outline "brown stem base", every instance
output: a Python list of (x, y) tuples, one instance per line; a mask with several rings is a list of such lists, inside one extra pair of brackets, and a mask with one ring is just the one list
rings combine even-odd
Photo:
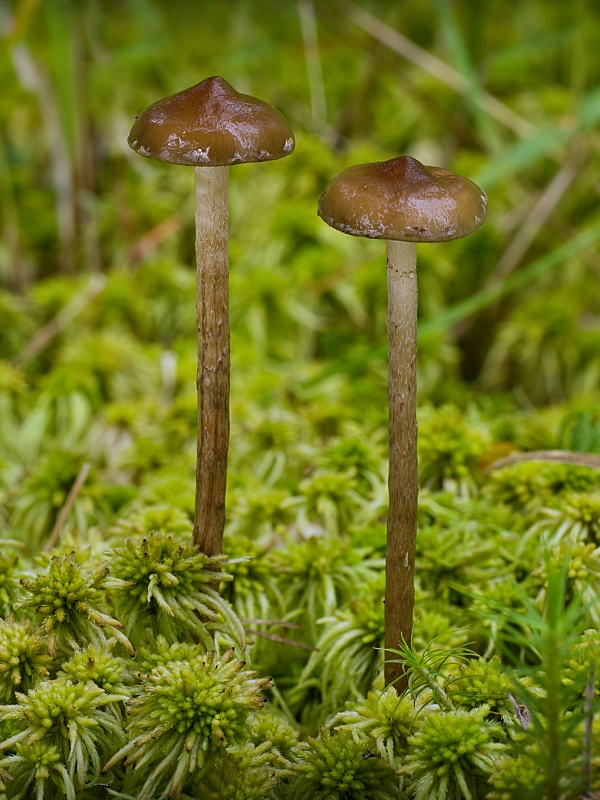
[[(389, 351), (388, 378), (389, 426), (389, 510), (387, 528), (385, 621), (385, 648), (397, 649), (402, 639), (410, 645), (413, 624), (414, 590), (414, 567), (418, 493), (416, 395), (417, 323), (418, 290), (417, 285), (416, 244), (407, 242), (387, 241), (388, 310), (387, 318)], [(393, 684), (400, 695), (407, 686), (407, 676), (403, 674), (402, 666), (388, 660), (398, 657), (386, 652), (384, 669), (386, 686)]]
[(228, 226), (228, 167), (195, 167), (196, 200), (197, 317), (198, 331), (198, 434), (194, 541), (207, 556), (221, 553), (225, 520), (225, 501), (229, 436), (229, 406), (230, 360), (228, 305), (229, 301)]

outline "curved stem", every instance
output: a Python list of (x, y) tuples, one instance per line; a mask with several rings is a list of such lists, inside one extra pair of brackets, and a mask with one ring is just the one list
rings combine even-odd
[[(389, 510), (387, 528), (385, 622), (385, 647), (397, 649), (402, 639), (410, 646), (413, 621), (414, 591), (414, 567), (418, 492), (416, 394), (417, 324), (418, 290), (417, 286), (416, 245), (410, 242), (387, 241), (388, 310), (387, 320), (389, 351), (388, 381), (389, 425)], [(400, 695), (407, 686), (407, 677), (403, 675), (402, 665), (385, 660), (385, 685), (393, 683)], [(394, 658), (393, 654), (386, 653), (386, 658)]]
[(230, 358), (228, 306), (229, 283), (228, 278), (228, 166), (220, 167), (195, 167), (196, 203), (197, 313), (198, 337), (198, 435), (194, 540), (205, 554), (213, 555), (221, 553), (225, 518), (225, 500), (229, 435), (229, 404)]

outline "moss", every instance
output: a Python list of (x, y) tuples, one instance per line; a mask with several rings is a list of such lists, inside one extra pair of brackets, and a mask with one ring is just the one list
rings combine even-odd
[(369, 752), (365, 741), (357, 741), (347, 732), (330, 733), (323, 730), (318, 739), (310, 738), (307, 743), (295, 752), (294, 775), (287, 796), (291, 800), (395, 800), (399, 790), (399, 778), (388, 764), (377, 756)]

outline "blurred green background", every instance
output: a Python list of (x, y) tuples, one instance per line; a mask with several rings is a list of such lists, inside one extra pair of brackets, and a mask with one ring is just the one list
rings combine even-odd
[[(292, 709), (312, 731), (328, 712), (370, 687), (383, 641), (383, 562), (387, 508), (386, 286), (384, 243), (344, 236), (316, 217), (318, 195), (338, 172), (353, 164), (407, 154), (474, 179), (489, 195), (488, 220), (475, 234), (452, 243), (418, 246), (420, 288), (418, 386), (420, 500), (415, 643), (420, 649), (449, 631), (452, 648), (468, 640), (464, 622), (474, 627), (478, 650), (490, 654), (506, 634), (489, 624), (490, 608), (521, 608), (515, 581), (542, 605), (546, 575), (536, 544), (551, 535), (561, 557), (571, 557), (570, 594), (592, 590), (600, 572), (600, 472), (558, 464), (528, 463), (489, 475), (486, 468), (513, 451), (563, 449), (600, 453), (600, 9), (596, 0), (356, 0), (52, 0), (0, 0), (0, 537), (0, 600), (9, 608), (20, 590), (17, 552), (28, 549), (41, 565), (62, 529), (58, 553), (76, 549), (80, 563), (93, 564), (109, 543), (155, 531), (189, 536), (193, 517), (197, 422), (193, 170), (143, 159), (128, 148), (126, 139), (135, 115), (156, 100), (218, 73), (239, 90), (273, 103), (287, 116), (298, 138), (294, 155), (275, 162), (235, 166), (230, 172), (232, 411), (225, 545), (236, 580), (225, 596), (248, 619), (299, 619), (302, 640), (316, 646), (321, 630), (340, 638), (323, 646), (332, 683), (297, 685), (308, 651), (254, 644), (253, 662), (275, 677)], [(582, 539), (567, 552), (568, 536)], [(325, 615), (332, 628), (316, 628)]]
[[(217, 73), (239, 89), (274, 103), (290, 120), (298, 137), (294, 156), (276, 163), (232, 169), (231, 278), (234, 364), (243, 369), (251, 363), (293, 364), (296, 377), (315, 382), (339, 370), (381, 381), (385, 367), (385, 295), (384, 250), (381, 243), (356, 240), (328, 229), (316, 216), (316, 199), (331, 177), (350, 164), (408, 154), (473, 178), (489, 195), (488, 221), (475, 235), (455, 243), (420, 247), (420, 398), (458, 400), (473, 390), (514, 395), (519, 403), (538, 405), (596, 393), (600, 367), (598, 162), (600, 10), (592, 0), (519, 2), (450, 0), (351, 3), (344, 0), (189, 2), (146, 0), (3, 0), (0, 4), (0, 197), (1, 356), (10, 365), (38, 325), (48, 322), (93, 273), (109, 273), (109, 285), (55, 339), (41, 362), (59, 346), (78, 347), (90, 328), (170, 349), (192, 333), (193, 206), (191, 170), (142, 160), (126, 147), (133, 116), (153, 101)], [(169, 290), (182, 293), (182, 308), (167, 308)], [(151, 320), (146, 304), (164, 305)], [(35, 383), (49, 365), (35, 364)]]

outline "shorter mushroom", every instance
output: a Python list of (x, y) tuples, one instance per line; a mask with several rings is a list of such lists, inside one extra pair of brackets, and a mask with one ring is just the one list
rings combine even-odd
[(387, 526), (385, 636), (385, 685), (394, 684), (400, 694), (407, 686), (407, 678), (399, 664), (390, 659), (389, 648), (397, 648), (402, 639), (410, 645), (413, 622), (414, 594), (414, 570), (418, 485), (416, 399), (417, 319), (418, 300), (416, 242), (442, 242), (464, 237), (478, 228), (485, 220), (487, 196), (471, 181), (442, 169), (425, 166), (411, 157), (403, 156), (388, 161), (354, 166), (341, 173), (326, 188), (319, 201), (318, 214), (327, 224), (349, 235), (386, 240), (387, 254), (388, 307), (387, 318), (389, 356), (388, 377), (389, 429), (389, 510)]

